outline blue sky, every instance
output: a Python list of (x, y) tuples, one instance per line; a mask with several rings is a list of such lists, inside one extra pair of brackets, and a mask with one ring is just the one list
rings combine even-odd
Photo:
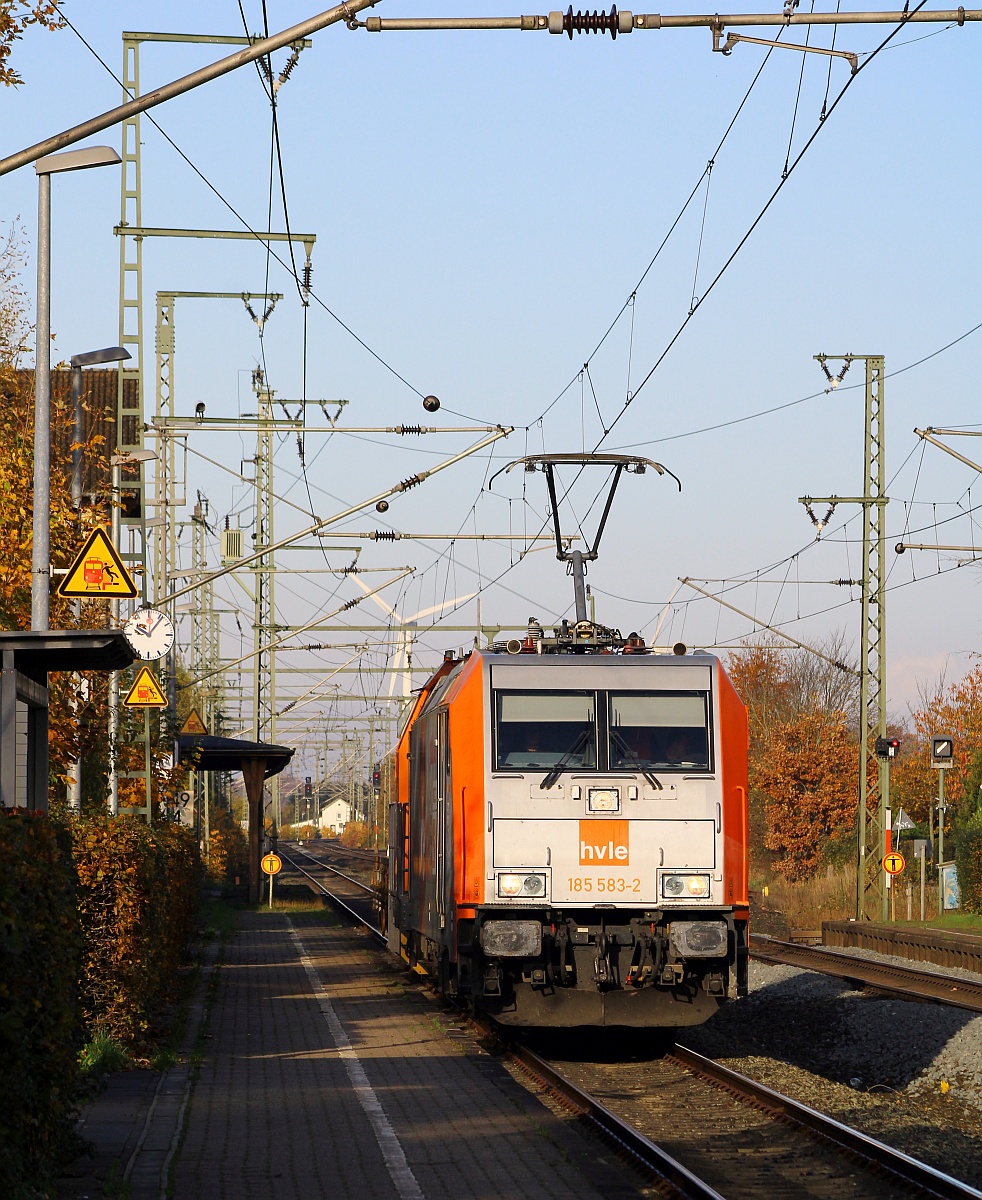
[[(828, 82), (830, 105), (850, 75), (846, 64), (790, 52), (772, 53), (704, 182), (602, 349), (589, 357), (645, 270), (716, 149), (768, 51), (747, 44), (714, 56), (708, 30), (643, 32), (616, 39), (512, 33), (369, 34), (337, 27), (317, 35), (278, 98), (290, 228), (315, 233), (314, 286), (318, 296), (412, 387), (398, 380), (315, 304), (307, 316), (306, 396), (347, 399), (349, 424), (429, 423), (414, 388), (444, 401), (438, 424), (469, 418), (517, 426), (491, 462), (473, 459), (395, 502), (385, 519), (403, 531), (539, 529), (544, 513), (544, 482), (517, 472), (483, 489), (488, 473), (528, 451), (590, 448), (650, 369), (779, 184), (783, 169), (815, 131)], [(856, 577), (860, 560), (857, 510), (838, 509), (823, 544), (815, 547), (799, 494), (855, 494), (862, 488), (862, 388), (825, 393), (815, 353), (883, 353), (892, 372), (936, 351), (980, 322), (976, 56), (980, 31), (970, 24), (925, 37), (932, 27), (908, 27), (857, 76), (754, 232), (604, 443), (662, 459), (683, 481), (682, 493), (653, 474), (623, 481), (592, 581), (598, 592), (598, 618), (625, 630), (652, 625), (680, 575), (724, 580), (764, 572), (789, 583), (745, 586), (727, 593), (732, 602), (808, 642), (839, 628), (858, 643), (858, 592), (799, 581)], [(890, 545), (911, 528), (910, 541), (972, 543), (969, 508), (982, 487), (972, 471), (917, 441), (912, 428), (978, 423), (974, 365), (981, 333), (886, 383)], [(114, 168), (54, 180), (54, 325), (59, 356), (117, 340), (119, 179)], [(959, 555), (892, 555), (889, 630), (891, 708), (901, 714), (922, 681), (961, 674), (978, 644), (977, 566), (952, 569)], [(269, 202), (270, 108), (251, 67), (153, 111), (156, 120), (252, 228), (265, 227)], [(554, 619), (572, 602), (563, 569), (547, 551), (518, 562), (506, 547), (402, 544), (366, 548), (362, 563), (417, 566), (413, 582), (386, 595), (406, 613), (480, 587), (484, 620)], [(147, 242), (144, 254), (148, 361), (152, 363), (154, 292), (166, 289), (285, 292), (266, 328), (263, 349), (271, 384), (282, 397), (299, 398), (304, 386), (302, 310), (288, 275), (251, 243)], [(71, 30), (29, 33), (15, 51), (24, 86), (4, 93), (3, 152), (13, 151), (119, 102), (119, 88)], [(177, 312), (177, 408), (186, 414), (203, 398), (211, 416), (249, 411), (249, 373), (261, 355), (256, 330), (237, 303), (186, 301)], [(308, 484), (319, 516), (373, 493), (461, 448), (459, 434), (415, 442), (308, 437)], [(93, 48), (118, 73), (123, 29), (239, 34), (238, 4), (69, 3), (64, 11)], [(237, 229), (240, 222), (144, 119), (144, 224)], [(694, 645), (731, 640), (754, 626), (682, 590), (666, 629)], [(218, 47), (150, 44), (140, 52), (143, 91), (221, 55)], [(35, 231), (36, 179), (30, 167), (0, 180), (0, 216)], [(249, 504), (248, 490), (198, 462), (189, 477), (221, 518)], [(307, 504), (294, 442), (277, 448), (277, 490)], [(279, 598), (283, 620), (309, 620), (320, 575)], [(519, 12), (501, 3), (467, 7), (389, 4), (378, 15)], [(217, 436), (194, 446), (236, 468), (252, 445)], [(836, 45), (868, 54), (888, 30), (844, 28)], [(269, 3), (270, 28), (284, 28), (314, 11), (300, 3)], [(707, 433), (692, 432), (813, 395), (785, 411)], [(578, 482), (569, 499), (581, 518), (601, 480)], [(468, 639), (448, 632), (423, 639), (432, 652)], [(278, 535), (303, 519), (285, 508), (276, 515)], [(260, 5), (244, 4), (250, 31), (262, 29)], [(284, 227), (276, 180), (272, 227)], [(474, 620), (474, 600), (453, 619)], [(973, 438), (957, 447), (977, 459)], [(118, 145), (118, 130), (94, 139)]]

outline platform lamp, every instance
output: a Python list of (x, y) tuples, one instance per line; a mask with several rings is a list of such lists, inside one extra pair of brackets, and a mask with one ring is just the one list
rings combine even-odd
[(38, 178), (38, 258), (36, 326), (35, 428), (34, 441), (32, 581), (31, 629), (47, 630), (49, 626), (50, 537), (50, 342), (51, 174), (121, 163), (121, 159), (113, 147), (95, 146), (45, 156), (36, 160), (35, 167)]
[[(80, 515), (82, 503), (83, 414), (82, 395), (82, 372), (84, 367), (121, 362), (131, 358), (130, 352), (120, 345), (74, 355), (70, 358), (73, 412), (72, 443), (71, 501), (76, 513)], [(74, 764), (73, 775), (68, 785), (68, 804), (70, 809), (77, 812), (81, 807), (81, 757)], [(81, 615), (81, 599), (75, 601), (76, 617)]]

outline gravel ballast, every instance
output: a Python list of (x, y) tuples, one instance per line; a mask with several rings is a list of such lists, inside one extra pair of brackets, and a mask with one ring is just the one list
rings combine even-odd
[[(808, 970), (751, 962), (749, 997), (726, 1006), (705, 1026), (680, 1031), (680, 1042), (977, 1187), (982, 1187), (982, 1016), (939, 1004), (910, 1002), (852, 989), (843, 981)], [(862, 951), (861, 956), (912, 965), (908, 961)]]

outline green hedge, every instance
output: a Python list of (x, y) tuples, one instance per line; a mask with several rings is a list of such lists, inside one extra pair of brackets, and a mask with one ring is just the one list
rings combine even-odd
[(200, 865), (192, 832), (167, 823), (152, 828), (128, 818), (94, 818), (76, 821), (74, 850), (79, 882), (79, 910), (85, 942), (82, 970), (82, 1012), (90, 1033), (105, 1033), (138, 1055), (148, 1051), (165, 1026), (170, 1004), (176, 997), (180, 970), (192, 935), (200, 880)]
[(69, 832), (62, 824), (40, 814), (0, 809), (0, 1020), (0, 1064), (4, 1093), (0, 1114), (0, 1172), (4, 1196), (30, 1196), (51, 1177), (70, 1129), (73, 1084), (81, 1038), (78, 1001), (78, 978), (82, 946), (76, 906), (76, 875)]
[(965, 816), (956, 826), (956, 843), (955, 858), (958, 877), (961, 907), (963, 911), (974, 913), (982, 913), (982, 811), (976, 811)]

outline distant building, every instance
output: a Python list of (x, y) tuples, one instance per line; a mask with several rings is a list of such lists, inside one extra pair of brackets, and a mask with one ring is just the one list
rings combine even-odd
[(340, 798), (329, 802), (321, 812), (318, 824), (323, 836), (340, 836), (347, 824), (354, 819), (352, 807), (346, 800)]

